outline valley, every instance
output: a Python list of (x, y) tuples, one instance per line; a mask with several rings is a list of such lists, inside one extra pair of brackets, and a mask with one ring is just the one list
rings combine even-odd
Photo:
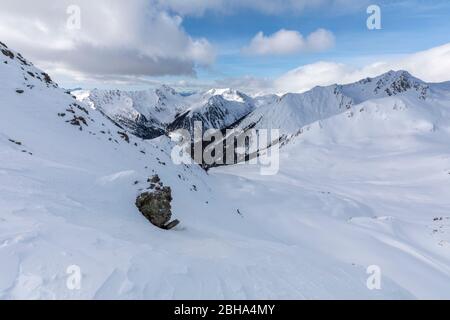
[[(166, 87), (146, 92), (90, 91), (68, 93), (14, 50), (0, 43), (4, 52), (0, 57), (0, 245), (0, 299), (417, 299), (450, 298), (450, 148), (450, 85), (426, 83), (404, 71), (394, 71), (350, 85), (315, 88), (311, 91), (278, 97), (254, 98), (232, 89), (202, 92), (186, 97)], [(171, 153), (175, 144), (167, 135), (168, 129), (182, 115), (179, 128), (191, 129), (192, 119), (202, 119), (208, 128), (226, 129), (240, 119), (238, 128), (280, 129), (284, 137), (279, 152), (279, 171), (274, 175), (261, 175), (261, 166), (243, 163), (204, 170), (197, 164), (173, 164)], [(148, 179), (157, 174), (172, 191), (172, 218), (181, 221), (173, 230), (163, 230), (150, 224), (135, 206), (136, 198), (149, 187)], [(370, 290), (366, 285), (371, 266), (377, 266), (381, 272), (381, 289)], [(81, 274), (79, 290), (67, 285), (71, 265), (79, 267)]]

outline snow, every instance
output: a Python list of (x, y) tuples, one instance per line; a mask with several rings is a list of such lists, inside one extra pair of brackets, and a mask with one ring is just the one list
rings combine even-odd
[[(404, 297), (406, 292), (416, 299), (449, 298), (450, 254), (450, 229), (449, 204), (450, 154), (448, 147), (448, 106), (404, 104), (402, 108), (392, 108), (402, 104), (396, 99), (389, 98), (363, 104), (365, 111), (359, 113), (359, 105), (348, 112), (308, 126), (299, 135), (292, 138), (281, 150), (280, 171), (275, 177), (262, 177), (254, 166), (245, 165), (215, 169), (215, 174), (238, 177), (248, 192), (245, 197), (238, 196), (232, 200), (241, 208), (247, 219), (252, 219), (259, 229), (265, 228), (268, 235), (300, 248), (308, 248), (321, 257), (325, 266), (327, 258), (335, 258), (341, 263), (359, 266), (377, 265), (381, 268), (383, 276), (393, 281), (395, 285), (387, 285), (392, 290), (401, 288), (404, 292), (395, 293), (396, 298)], [(430, 122), (445, 119), (441, 115), (435, 118), (427, 112), (433, 107), (446, 114), (446, 121)], [(417, 121), (427, 115), (428, 119)], [(348, 117), (352, 111), (356, 115)], [(339, 297), (346, 297), (343, 292)]]
[(258, 108), (239, 124), (241, 128), (249, 127), (253, 123), (257, 123), (256, 128), (267, 129), (280, 129), (282, 134), (292, 133), (297, 131), (300, 128), (309, 123), (335, 115), (343, 112), (347, 106), (352, 104), (352, 99), (335, 92), (335, 87), (329, 87), (327, 88), (316, 88), (304, 94), (288, 94), (281, 97), (274, 103), (264, 105)]
[(201, 122), (205, 131), (209, 129), (225, 129), (237, 123), (253, 111), (256, 107), (255, 102), (252, 98), (236, 90), (230, 89), (212, 89), (203, 93), (198, 93), (185, 97), (185, 103), (189, 106), (184, 113), (180, 113), (171, 124), (167, 125), (167, 131), (172, 132), (181, 129), (189, 130), (192, 134), (194, 130), (194, 122)]
[[(383, 94), (361, 102), (346, 103), (348, 97), (331, 89), (317, 89), (303, 96), (287, 96), (276, 104), (285, 117), (269, 113), (275, 124), (283, 124), (289, 136), (280, 152), (280, 172), (274, 176), (262, 176), (257, 165), (238, 165), (213, 169), (208, 174), (195, 165), (175, 166), (170, 159), (172, 144), (165, 136), (147, 142), (131, 135), (129, 144), (120, 135), (124, 130), (116, 126), (95, 106), (77, 101), (63, 90), (25, 74), (42, 71), (0, 54), (0, 196), (0, 299), (347, 299), (381, 299), (450, 298), (450, 206), (449, 93), (446, 85), (433, 85), (424, 101), (414, 91), (389, 97)], [(134, 204), (137, 194), (148, 187), (147, 178), (156, 173), (174, 190), (173, 214), (182, 223), (172, 231), (157, 230), (138, 212)], [(366, 285), (370, 265), (380, 266), (382, 274), (382, 290), (369, 290)], [(67, 267), (80, 266), (82, 274), (80, 290), (69, 290)], [(72, 125), (69, 121), (75, 116), (85, 118), (87, 124)], [(256, 108), (272, 113), (274, 103)], [(329, 101), (339, 102), (330, 108)], [(152, 93), (141, 93), (147, 99)], [(312, 102), (318, 108), (311, 111)]]
[(212, 89), (205, 92), (196, 93), (191, 95), (183, 95), (168, 86), (162, 86), (154, 90), (137, 91), (103, 90), (96, 89), (91, 91), (81, 90), (77, 90), (72, 93), (78, 100), (100, 110), (112, 119), (125, 119), (134, 121), (141, 115), (145, 117), (156, 128), (164, 130), (169, 126), (180, 116), (188, 112), (188, 118), (202, 118), (207, 124), (207, 128), (213, 128), (217, 127), (224, 128), (230, 125), (250, 113), (254, 108), (254, 102), (252, 98), (236, 90), (230, 89)]
[(301, 94), (288, 93), (275, 101), (269, 101), (254, 111), (240, 123), (240, 128), (246, 128), (255, 124), (257, 129), (275, 129), (280, 128), (282, 134), (291, 134), (308, 124), (340, 114), (344, 112), (353, 106), (369, 100), (400, 96), (408, 96), (420, 101), (443, 94), (442, 91), (446, 92), (448, 98), (448, 90), (443, 90), (443, 84), (427, 84), (404, 71), (392, 71), (375, 78), (368, 78), (353, 84), (343, 85), (334, 85), (326, 87), (316, 87), (309, 91)]
[(91, 91), (79, 90), (72, 92), (79, 100), (89, 104), (99, 109), (112, 118), (121, 116), (127, 119), (134, 120), (140, 115), (144, 115), (147, 119), (156, 123), (158, 127), (163, 128), (165, 124), (172, 122), (177, 114), (183, 112), (186, 108), (184, 97), (177, 93), (172, 88), (165, 86), (153, 90), (137, 91), (103, 90), (96, 89)]

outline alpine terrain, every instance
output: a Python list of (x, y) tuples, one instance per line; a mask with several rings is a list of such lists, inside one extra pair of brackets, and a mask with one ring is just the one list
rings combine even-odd
[[(404, 71), (393, 71), (352, 84), (317, 87), (307, 92), (255, 98), (233, 89), (215, 89), (186, 95), (166, 86), (142, 91), (79, 90), (71, 92), (59, 87), (48, 75), (5, 44), (0, 44), (0, 299), (413, 299), (450, 298), (450, 83), (427, 83)], [(280, 148), (279, 172), (275, 175), (260, 175), (261, 164), (240, 164), (204, 170), (194, 163), (177, 165), (170, 159), (174, 144), (169, 138), (170, 132), (181, 128), (192, 130), (194, 121), (202, 121), (204, 128), (280, 129), (283, 140), (272, 148)], [(158, 227), (144, 212), (147, 197), (151, 204), (181, 223), (163, 229), (168, 218)], [(380, 287), (370, 286), (374, 269), (378, 271)], [(74, 269), (80, 271), (78, 282), (73, 285)]]

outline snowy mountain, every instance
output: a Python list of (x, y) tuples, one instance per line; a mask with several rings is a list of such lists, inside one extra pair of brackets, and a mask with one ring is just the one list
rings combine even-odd
[[(235, 90), (218, 90), (181, 98), (169, 89), (136, 93), (112, 92), (78, 92), (77, 100), (19, 54), (0, 42), (0, 245), (0, 299), (385, 299), (450, 298), (450, 205), (448, 199), (450, 192), (450, 84), (427, 84), (404, 73), (392, 73), (351, 85), (316, 88), (302, 95), (288, 95), (260, 104)], [(133, 135), (136, 129), (116, 116), (134, 121), (140, 114), (163, 130), (177, 117), (177, 107), (184, 111), (185, 119), (203, 116), (208, 125), (226, 126), (242, 117), (258, 126), (283, 126), (289, 142), (281, 149), (279, 173), (273, 176), (260, 176), (260, 165), (243, 164), (212, 169), (207, 173), (196, 165), (175, 165), (170, 156), (173, 146), (166, 136), (146, 141)], [(149, 189), (149, 178), (157, 174), (172, 190), (172, 212), (182, 223), (171, 231), (156, 228), (139, 213), (135, 205), (136, 196)], [(371, 266), (380, 269), (382, 278), (380, 290), (369, 290), (367, 283)], [(75, 289), (68, 286), (73, 266), (81, 270), (80, 287)], [(178, 99), (190, 103), (177, 105)]]
[(85, 91), (81, 90), (72, 92), (78, 99), (99, 110), (118, 124), (130, 130), (136, 135), (145, 139), (151, 139), (162, 135), (166, 132), (181, 129), (193, 130), (194, 121), (202, 121), (206, 129), (224, 129), (246, 116), (255, 108), (253, 99), (238, 91), (229, 89), (213, 89), (203, 93), (199, 93), (186, 96), (179, 93), (167, 86), (162, 86), (154, 90), (139, 91), (99, 90)]
[(321, 88), (317, 87), (303, 94), (286, 94), (273, 103), (262, 106), (256, 110), (240, 123), (240, 128), (244, 129), (250, 127), (269, 129), (281, 129), (281, 133), (291, 133), (296, 131), (304, 125), (342, 112), (352, 105), (353, 100), (343, 94), (334, 87)]
[(301, 94), (287, 94), (281, 97), (270, 95), (252, 98), (236, 90), (228, 89), (212, 89), (207, 92), (184, 96), (166, 85), (154, 90), (140, 91), (133, 92), (94, 90), (90, 92), (82, 91), (72, 92), (78, 99), (85, 102), (98, 109), (122, 126), (129, 129), (136, 135), (145, 139), (151, 139), (177, 129), (189, 129), (192, 133), (194, 121), (202, 121), (205, 130), (214, 128), (221, 130), (237, 124), (240, 129), (252, 128), (281, 129), (282, 134), (289, 134), (295, 132), (307, 124), (344, 112), (352, 106), (368, 100), (407, 94), (424, 101), (428, 96), (434, 93), (433, 86), (414, 77), (405, 71), (392, 71), (375, 78), (367, 78), (353, 84), (318, 87)]
[(85, 91), (80, 90), (72, 92), (78, 99), (99, 110), (114, 121), (124, 127), (130, 130), (136, 135), (142, 138), (147, 139), (155, 138), (164, 134), (166, 126), (174, 120), (177, 115), (186, 109), (184, 98), (168, 86), (162, 86), (154, 90), (140, 91), (99, 90)]
[(269, 104), (275, 103), (279, 98), (279, 96), (275, 94), (271, 94), (267, 95), (257, 96), (253, 98), (255, 106), (258, 108), (258, 107), (263, 106)]
[[(134, 203), (137, 195), (149, 187), (148, 178), (158, 173), (164, 183), (172, 188), (174, 218), (181, 220), (185, 229), (190, 223), (182, 217), (194, 213), (191, 220), (196, 228), (207, 229), (202, 226), (206, 211), (198, 208), (209, 206), (205, 202), (212, 202), (206, 173), (197, 166), (174, 166), (170, 156), (172, 145), (165, 136), (151, 141), (145, 141), (120, 128), (99, 110), (78, 101), (57, 86), (47, 74), (36, 68), (18, 53), (0, 43), (0, 103), (2, 115), (0, 119), (0, 233), (0, 298), (49, 298), (112, 297), (121, 293), (108, 290), (107, 286), (116, 284), (115, 274), (128, 263), (143, 270), (152, 265), (156, 275), (159, 267), (168, 268), (164, 261), (149, 263), (166, 250), (151, 247), (161, 245), (174, 235), (164, 235), (153, 227), (137, 210)], [(68, 266), (77, 264), (90, 279), (82, 291), (69, 291), (65, 282), (56, 279), (57, 273), (64, 277)], [(122, 294), (144, 292), (147, 284), (141, 280), (142, 289), (123, 289)], [(230, 214), (218, 219), (239, 219)], [(136, 262), (143, 258), (148, 262)]]
[(428, 84), (414, 77), (406, 71), (390, 71), (375, 78), (367, 78), (353, 84), (337, 86), (337, 90), (352, 98), (355, 104), (357, 104), (367, 100), (400, 95), (407, 93), (409, 93), (418, 99), (426, 100), (430, 88)]
[[(397, 285), (403, 289), (392, 294), (397, 297), (410, 298), (448, 298), (448, 282), (450, 278), (450, 222), (448, 196), (450, 192), (450, 152), (448, 146), (450, 135), (450, 91), (436, 92), (422, 100), (413, 94), (391, 96), (369, 100), (353, 106), (341, 113), (310, 123), (288, 137), (280, 151), (280, 170), (276, 176), (261, 177), (257, 166), (247, 164), (212, 169), (211, 174), (222, 174), (240, 179), (242, 189), (251, 194), (251, 201), (238, 203), (243, 212), (258, 212), (259, 218), (278, 229), (271, 234), (286, 239), (291, 243), (314, 253), (321, 252), (354, 265), (378, 268), (383, 275), (382, 289), (377, 292), (385, 294)], [(307, 253), (300, 253), (308, 261), (315, 260)], [(332, 285), (324, 285), (325, 292), (330, 292)], [(302, 292), (313, 290), (300, 286)], [(320, 293), (320, 297), (326, 297), (327, 293)]]
[(193, 133), (194, 122), (198, 121), (202, 122), (204, 130), (212, 129), (216, 129), (220, 130), (225, 129), (231, 126), (242, 119), (255, 109), (255, 104), (252, 98), (236, 90), (228, 89), (212, 89), (205, 93), (191, 96), (187, 98), (191, 107), (176, 118), (168, 127), (169, 132), (179, 129), (186, 129)]
[(344, 144), (348, 141), (361, 140), (367, 141), (392, 137), (416, 136), (422, 134), (435, 133), (438, 138), (444, 138), (450, 131), (450, 91), (435, 92), (427, 96), (426, 100), (422, 100), (410, 95), (395, 96), (377, 99), (368, 100), (350, 107), (346, 112), (308, 124), (292, 135), (288, 135), (287, 142), (296, 141), (300, 136), (305, 137), (313, 136), (315, 141), (339, 143)]
[(270, 129), (280, 129), (283, 134), (290, 134), (295, 132), (306, 125), (344, 112), (354, 106), (365, 101), (394, 96), (409, 96), (420, 101), (425, 100), (430, 96), (440, 92), (438, 85), (427, 84), (420, 80), (415, 78), (405, 71), (392, 71), (375, 78), (368, 78), (353, 84), (345, 85), (334, 85), (326, 87), (317, 87), (304, 93), (298, 94), (289, 93), (281, 97), (275, 102), (264, 105), (257, 109), (244, 120), (240, 124), (240, 128), (244, 129), (250, 127)]

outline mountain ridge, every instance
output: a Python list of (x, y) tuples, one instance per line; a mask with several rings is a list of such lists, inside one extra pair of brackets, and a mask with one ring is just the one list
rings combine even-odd
[[(446, 84), (429, 84), (413, 76), (408, 72), (403, 70), (395, 71), (391, 70), (376, 77), (362, 79), (354, 83), (343, 85), (317, 86), (303, 93), (287, 93), (281, 96), (269, 95), (253, 98), (235, 89), (211, 89), (206, 91), (185, 96), (178, 93), (174, 89), (164, 85), (160, 87), (177, 99), (168, 99), (166, 95), (158, 94), (160, 89), (130, 92), (122, 91), (104, 91), (94, 90), (87, 98), (93, 104), (106, 104), (109, 109), (106, 113), (134, 131), (137, 135), (145, 138), (154, 137), (179, 129), (187, 129), (192, 132), (193, 128), (193, 122), (200, 121), (204, 124), (204, 129), (214, 129), (223, 130), (237, 125), (241, 129), (257, 127), (266, 129), (279, 128), (285, 133), (291, 133), (306, 124), (344, 111), (350, 107), (369, 100), (412, 93), (419, 99), (425, 100), (432, 90)], [(102, 103), (98, 96), (103, 95), (107, 100), (123, 93), (130, 101), (122, 101), (122, 110), (114, 110), (114, 103)], [(153, 92), (160, 97), (156, 102), (143, 99), (139, 100), (135, 97), (147, 92)], [(278, 115), (282, 113), (289, 115), (282, 119)], [(145, 130), (150, 130), (153, 134), (145, 134)], [(161, 113), (152, 113), (147, 110), (155, 110)], [(130, 109), (130, 114), (126, 114), (126, 109)], [(133, 121), (135, 127), (141, 127), (141, 130), (133, 127)]]
[[(309, 124), (279, 154), (279, 172), (272, 176), (261, 176), (260, 165), (244, 164), (211, 169), (208, 173), (195, 164), (175, 165), (170, 156), (174, 145), (165, 135), (149, 141), (139, 138), (94, 106), (75, 99), (16, 52), (0, 45), (0, 105), (2, 112), (0, 125), (0, 299), (255, 299), (426, 299), (449, 298), (450, 266), (449, 182), (450, 154), (448, 146), (450, 95), (446, 85), (431, 86), (425, 100), (419, 99), (418, 91), (383, 97), (347, 107), (347, 99), (333, 88), (284, 99), (303, 104), (308, 122), (328, 113), (327, 101), (335, 101), (332, 111), (342, 109), (341, 113)], [(170, 232), (154, 227), (137, 211), (135, 197), (149, 190), (155, 173), (172, 192), (172, 215), (182, 223)], [(368, 268), (376, 264), (382, 271), (382, 290), (367, 290)], [(81, 290), (71, 290), (67, 283), (71, 278), (70, 270), (80, 270)], [(322, 101), (322, 112), (310, 111), (311, 101)], [(299, 111), (294, 103), (291, 111)]]

